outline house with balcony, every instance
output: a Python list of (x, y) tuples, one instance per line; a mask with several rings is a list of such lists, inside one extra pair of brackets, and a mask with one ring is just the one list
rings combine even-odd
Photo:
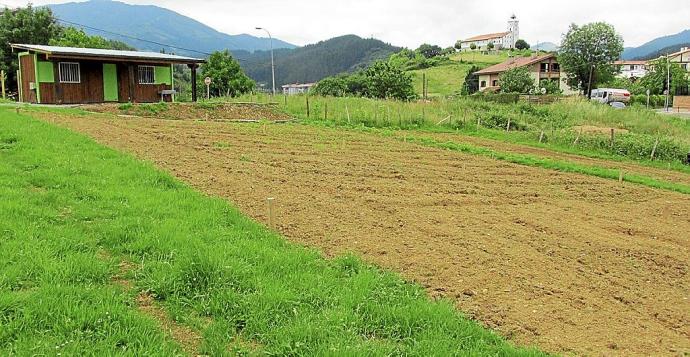
[(619, 71), (617, 76), (620, 78), (630, 79), (635, 80), (643, 77), (649, 72), (649, 67), (647, 61), (627, 60), (620, 60), (613, 63)]
[(528, 57), (513, 57), (502, 63), (486, 68), (474, 73), (478, 76), (479, 84), (479, 91), (493, 90), (496, 91), (500, 89), (500, 76), (505, 72), (515, 68), (526, 67), (528, 71), (533, 79), (535, 84), (541, 83), (543, 81), (552, 81), (557, 82), (564, 94), (578, 94), (570, 88), (565, 81), (566, 77), (561, 75), (560, 66), (555, 53), (547, 53), (540, 55), (535, 55)]

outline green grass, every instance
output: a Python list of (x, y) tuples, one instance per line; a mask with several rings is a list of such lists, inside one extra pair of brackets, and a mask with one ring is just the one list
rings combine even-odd
[[(368, 266), (352, 255), (325, 261), (317, 252), (290, 244), (243, 215), (225, 201), (200, 194), (148, 164), (99, 145), (85, 137), (8, 110), (0, 109), (0, 268), (0, 355), (114, 355), (181, 355), (180, 347), (157, 328), (154, 321), (138, 312), (133, 295), (148, 291), (179, 322), (199, 329), (204, 338), (200, 354), (221, 355), (256, 353), (279, 355), (540, 355), (538, 351), (515, 349), (494, 334), (461, 316), (450, 301), (431, 302), (421, 287), (404, 282), (399, 276)], [(133, 291), (125, 291), (111, 281), (123, 259), (137, 264), (129, 277), (134, 283)], [(252, 343), (232, 343), (238, 339)]]
[[(629, 161), (655, 167), (666, 167), (670, 165), (672, 169), (690, 173), (690, 167), (682, 164), (690, 150), (690, 121), (682, 118), (663, 116), (639, 107), (617, 110), (610, 107), (573, 98), (549, 105), (534, 105), (525, 103), (511, 104), (489, 103), (478, 99), (460, 98), (455, 99), (435, 98), (430, 102), (407, 102), (358, 98), (309, 97), (310, 116), (307, 116), (307, 96), (291, 96), (276, 99), (280, 108), (294, 117), (311, 122), (331, 123), (335, 126), (357, 126), (457, 133), (501, 140), (596, 158), (609, 158), (620, 161)], [(614, 146), (610, 146), (608, 134), (586, 134), (580, 138), (578, 145), (573, 145), (578, 133), (575, 127), (583, 125), (627, 129), (630, 133), (617, 135)], [(238, 98), (224, 98), (216, 100), (269, 102), (269, 96), (246, 96)], [(654, 161), (649, 158), (656, 139), (661, 139)], [(539, 143), (540, 131), (545, 131), (545, 143)], [(511, 132), (504, 131), (510, 119)], [(475, 124), (480, 120), (479, 131)]]
[(438, 97), (451, 95), (460, 91), (464, 83), (465, 78), (472, 66), (473, 65), (456, 63), (420, 70), (410, 71), (413, 75), (415, 92), (421, 97), (423, 90), (423, 76), (425, 73), (429, 86), (428, 91), (429, 97)]
[(493, 52), (490, 54), (484, 54), (478, 51), (468, 51), (466, 52), (459, 52), (450, 56), (451, 60), (458, 61), (462, 61), (467, 63), (490, 65), (497, 64), (506, 61), (509, 57), (509, 51), (503, 51)]

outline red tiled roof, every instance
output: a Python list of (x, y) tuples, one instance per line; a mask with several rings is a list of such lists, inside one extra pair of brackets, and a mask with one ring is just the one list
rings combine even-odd
[(501, 73), (506, 71), (510, 69), (527, 66), (536, 63), (555, 57), (555, 53), (549, 53), (538, 56), (520, 57), (512, 58), (502, 63), (489, 67), (474, 73), (479, 75), (486, 74), (492, 74)]
[(509, 32), (502, 32), (498, 33), (494, 33), (475, 36), (462, 41), (463, 42), (469, 42), (485, 40), (498, 38), (502, 38), (507, 35), (511, 33)]

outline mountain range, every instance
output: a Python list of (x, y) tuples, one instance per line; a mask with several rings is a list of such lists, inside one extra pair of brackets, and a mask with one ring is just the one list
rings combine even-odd
[(621, 57), (626, 60), (640, 59), (645, 60), (655, 58), (661, 55), (678, 51), (682, 47), (690, 47), (687, 43), (690, 43), (690, 29), (689, 29), (673, 35), (661, 37), (648, 42), (639, 47), (631, 48), (626, 48)]
[[(200, 52), (211, 52), (222, 49), (253, 51), (270, 49), (270, 40), (245, 34), (233, 35), (222, 33), (200, 22), (167, 9), (150, 5), (132, 5), (117, 1), (105, 0), (92, 0), (90, 1), (47, 5), (56, 17), (61, 20), (63, 25), (79, 27), (83, 25), (87, 33), (125, 42), (141, 50), (147, 50), (173, 52), (183, 55), (199, 56)], [(275, 48), (294, 48), (297, 46), (275, 38), (273, 44)], [(161, 44), (174, 46), (168, 47)], [(134, 38), (146, 40), (142, 41)]]
[[(92, 0), (88, 1), (47, 5), (63, 25), (81, 27), (90, 34), (124, 42), (140, 50), (165, 51), (188, 56), (205, 57), (207, 53), (228, 48), (239, 61), (246, 73), (260, 84), (267, 85), (271, 82), (269, 39), (245, 34), (231, 35), (220, 32), (198, 21), (167, 9), (151, 5), (132, 5), (113, 0)], [(276, 84), (316, 82), (325, 77), (365, 67), (374, 60), (386, 58), (401, 48), (373, 39), (365, 39), (352, 35), (346, 35), (303, 47), (299, 47), (278, 39), (274, 39), (276, 70)], [(650, 59), (669, 52), (674, 52), (690, 44), (690, 29), (677, 34), (658, 38), (638, 47), (625, 49), (622, 59)], [(553, 51), (558, 49), (557, 44), (547, 42), (536, 45), (541, 50)]]

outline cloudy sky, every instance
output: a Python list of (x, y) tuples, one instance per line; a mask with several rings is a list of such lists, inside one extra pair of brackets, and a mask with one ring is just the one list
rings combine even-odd
[[(690, 0), (665, 0), (657, 2), (646, 0), (577, 0), (510, 1), (506, 0), (317, 0), (195, 0), (123, 0), (132, 4), (150, 4), (168, 8), (193, 18), (229, 34), (247, 33), (261, 36), (254, 28), (261, 25), (270, 29), (275, 37), (299, 45), (304, 45), (340, 35), (353, 33), (363, 37), (375, 37), (399, 46), (415, 47), (424, 42), (449, 46), (458, 39), (486, 33), (505, 31), (509, 16), (514, 12), (520, 20), (521, 37), (532, 43), (549, 41), (557, 44), (570, 23), (584, 23), (603, 20), (614, 25), (624, 38), (626, 46), (638, 46), (656, 37), (677, 33), (690, 27)], [(15, 6), (26, 5), (27, 0), (0, 0), (0, 3)], [(68, 1), (54, 1), (34, 0), (35, 5)]]

